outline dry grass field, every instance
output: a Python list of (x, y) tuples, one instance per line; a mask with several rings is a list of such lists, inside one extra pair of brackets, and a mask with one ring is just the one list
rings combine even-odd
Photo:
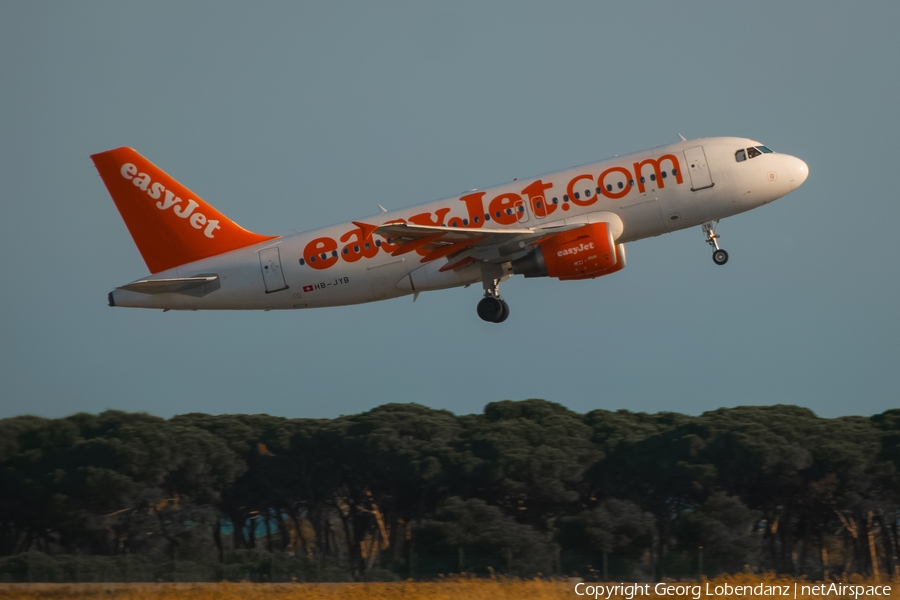
[[(366, 600), (515, 600), (549, 600), (585, 597), (576, 593), (574, 582), (559, 580), (478, 579), (461, 577), (453, 577), (430, 582), (311, 584), (198, 583), (22, 584), (0, 584), (0, 597), (23, 600), (100, 600)], [(794, 598), (794, 585), (797, 584), (797, 598), (835, 600), (839, 598), (853, 598), (852, 594), (801, 593), (802, 586), (819, 583), (781, 577), (744, 574), (699, 582), (671, 582), (671, 585), (689, 586), (687, 593), (662, 595), (653, 594), (654, 584), (650, 584), (650, 596), (639, 595), (634, 598), (671, 598), (695, 600), (696, 586), (700, 586), (700, 600), (712, 600), (716, 598), (758, 598), (753, 594), (727, 594), (727, 586), (758, 586), (782, 586), (779, 591), (789, 592), (786, 597), (779, 593), (776, 597)], [(860, 596), (857, 600), (900, 599), (900, 577), (890, 581), (883, 577), (880, 582), (855, 578), (834, 582), (855, 585), (891, 585), (890, 595)], [(625, 594), (613, 594), (613, 600), (626, 600)], [(584, 593), (586, 587), (582, 586), (578, 590)], [(718, 586), (720, 593), (714, 594)]]

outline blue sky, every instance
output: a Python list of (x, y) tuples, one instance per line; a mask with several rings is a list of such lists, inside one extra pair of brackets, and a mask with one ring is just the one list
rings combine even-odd
[[(29, 413), (52, 417), (111, 408), (168, 416), (191, 411), (328, 417), (359, 412), (387, 402), (416, 402), (462, 414), (480, 411), (488, 401), (544, 397), (581, 412), (596, 408), (697, 413), (723, 406), (784, 403), (804, 405), (822, 416), (867, 415), (897, 407), (900, 354), (897, 166), (900, 4), (895, 2), (609, 3), (457, 2), (448, 3), (0, 2), (0, 417)], [(475, 314), (478, 286), (353, 307), (281, 312), (166, 313), (106, 307), (107, 291), (148, 273), (88, 155), (125, 144), (135, 148), (245, 228), (269, 235), (311, 229), (425, 201), (678, 140), (679, 132), (690, 138), (726, 135), (747, 136), (808, 162), (811, 176), (802, 188), (774, 204), (725, 220), (718, 227), (731, 261), (717, 268), (697, 228), (629, 244), (626, 270), (588, 283), (513, 278), (501, 288), (513, 311), (504, 325), (483, 324)]]

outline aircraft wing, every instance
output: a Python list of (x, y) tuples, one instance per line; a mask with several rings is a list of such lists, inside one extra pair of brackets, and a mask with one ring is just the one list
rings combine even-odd
[(583, 226), (583, 223), (557, 225), (546, 227), (508, 228), (466, 228), (409, 224), (404, 222), (399, 222), (376, 226), (367, 226), (371, 232), (387, 238), (388, 243), (398, 247), (391, 253), (395, 256), (418, 250), (422, 255), (421, 262), (426, 263), (446, 256), (449, 263), (440, 269), (444, 271), (463, 267), (475, 260), (488, 260), (494, 262), (501, 262), (512, 259), (513, 255), (527, 253), (533, 245), (545, 238), (558, 233)]

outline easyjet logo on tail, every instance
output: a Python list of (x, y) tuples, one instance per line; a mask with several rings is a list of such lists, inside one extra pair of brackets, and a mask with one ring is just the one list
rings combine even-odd
[(134, 240), (151, 273), (155, 273), (272, 239), (277, 236), (265, 236), (245, 230), (130, 147), (122, 147), (91, 155), (91, 158)]
[(220, 228), (218, 219), (208, 219), (202, 212), (195, 212), (200, 204), (193, 199), (188, 199), (187, 204), (183, 204), (183, 199), (177, 196), (160, 182), (153, 182), (150, 176), (143, 172), (139, 172), (137, 167), (131, 163), (126, 163), (121, 166), (120, 173), (123, 178), (132, 182), (134, 186), (145, 192), (151, 199), (160, 200), (154, 204), (160, 210), (172, 209), (175, 215), (188, 221), (192, 227), (198, 230), (204, 230), (204, 235), (209, 238), (214, 238), (214, 232)]

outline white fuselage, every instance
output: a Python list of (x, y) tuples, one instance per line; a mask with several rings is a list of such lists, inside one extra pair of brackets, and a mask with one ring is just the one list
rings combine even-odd
[[(742, 161), (736, 160), (736, 151), (760, 145), (751, 139), (722, 137), (685, 141), (578, 167), (383, 214), (369, 220), (379, 224), (401, 220), (422, 225), (441, 225), (468, 228), (543, 228), (555, 225), (592, 222), (597, 213), (612, 213), (621, 219), (622, 230), (616, 242), (625, 243), (721, 219), (756, 208), (786, 195), (805, 181), (807, 170), (804, 161), (785, 154), (767, 153)], [(146, 279), (184, 278), (207, 274), (219, 275), (218, 289), (203, 294), (177, 293), (146, 294), (117, 288), (109, 298), (117, 306), (191, 310), (206, 309), (287, 309), (347, 305), (391, 298), (417, 292), (466, 285), (482, 280), (481, 269), (477, 262), (465, 268), (440, 272), (447, 259), (423, 263), (416, 252), (392, 257), (385, 241), (375, 236), (364, 242), (357, 226), (351, 223), (281, 237), (157, 273)], [(523, 246), (523, 256), (531, 249)]]

